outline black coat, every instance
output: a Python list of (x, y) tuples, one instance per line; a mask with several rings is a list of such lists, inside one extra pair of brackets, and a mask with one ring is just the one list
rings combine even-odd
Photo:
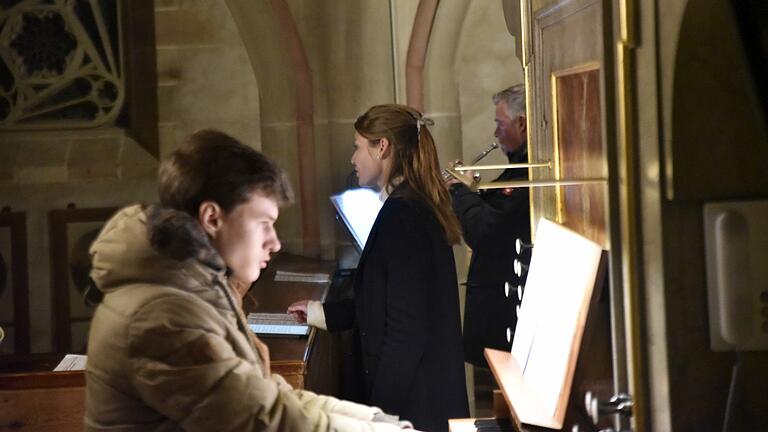
[[(464, 344), (466, 360), (478, 366), (487, 366), (482, 350), (487, 347), (509, 351), (512, 343), (507, 338), (507, 328), (514, 332), (517, 320), (516, 309), (518, 302), (516, 293), (511, 290), (507, 298), (504, 285), (508, 281), (513, 289), (521, 282), (514, 273), (513, 263), (516, 256), (514, 241), (518, 238), (530, 244), (529, 188), (495, 189), (475, 193), (461, 183), (451, 187), (454, 211), (461, 224), (465, 242), (473, 250), (468, 274), (464, 321)], [(528, 180), (527, 169), (506, 169), (495, 181)], [(527, 153), (509, 157), (510, 163), (522, 163), (527, 161)]]
[(448, 430), (448, 418), (463, 418), (469, 415), (464, 373), (458, 292), (453, 251), (431, 209), (405, 185), (400, 185), (384, 203), (371, 230), (359, 263), (354, 282), (354, 299), (324, 304), (326, 323), (330, 331), (354, 328), (359, 343), (364, 389), (363, 401), (411, 421), (417, 429), (433, 431)]

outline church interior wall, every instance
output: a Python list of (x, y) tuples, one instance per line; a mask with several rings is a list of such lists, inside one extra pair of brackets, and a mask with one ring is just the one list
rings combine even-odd
[[(127, 131), (112, 124), (98, 128), (43, 131), (0, 131), (0, 207), (26, 212), (32, 352), (52, 350), (52, 304), (48, 213), (74, 204), (78, 208), (111, 207), (155, 200), (157, 160), (171, 153), (190, 132), (207, 127), (219, 128), (267, 154), (285, 168), (297, 193), (297, 202), (282, 211), (278, 227), (285, 251), (331, 259), (351, 243), (334, 218), (328, 196), (347, 188), (352, 170), (350, 164), (355, 119), (374, 103), (406, 103), (406, 59), (417, 2), (410, 0), (264, 0), (154, 0), (154, 30), (156, 41), (158, 154), (154, 154)], [(738, 80), (747, 76), (736, 61), (743, 54), (727, 43), (728, 16), (698, 0), (664, 0), (639, 8), (645, 36), (638, 50), (640, 173), (644, 251), (645, 339), (648, 349), (648, 388), (654, 430), (702, 430), (722, 423), (734, 361), (741, 357), (741, 398), (737, 402), (738, 427), (764, 426), (763, 407), (768, 406), (768, 357), (765, 352), (714, 352), (709, 348), (702, 207), (706, 201), (767, 198), (765, 129), (744, 127), (744, 116), (755, 114), (756, 102), (744, 97)], [(424, 67), (424, 111), (436, 123), (433, 128), (442, 167), (457, 158), (469, 159), (489, 145), (494, 130), (491, 95), (504, 87), (523, 82), (523, 70), (514, 50), (518, 41), (506, 31), (501, 1), (440, 2)], [(311, 132), (313, 206), (301, 200), (300, 133)], [(291, 39), (274, 10), (281, 4), (287, 8), (300, 39)], [(460, 281), (466, 280), (467, 248), (458, 247), (456, 257)], [(713, 158), (707, 149), (714, 145), (726, 146), (738, 157)], [(306, 223), (315, 224), (317, 247), (309, 249), (305, 240)], [(719, 29), (706, 40), (686, 28)], [(697, 69), (729, 71), (722, 76), (696, 76)], [(290, 50), (301, 48), (307, 64), (298, 65)], [(556, 3), (552, 0), (531, 0), (534, 10)], [(495, 152), (483, 163), (503, 163), (503, 154)], [(690, 107), (704, 105), (710, 112), (704, 117)], [(301, 80), (310, 74), (309, 98)], [(309, 126), (301, 121), (309, 109)]]
[[(640, 70), (646, 67), (645, 76), (658, 72), (658, 84), (646, 79), (647, 87), (640, 87), (641, 92), (659, 91), (657, 100), (652, 93), (641, 95), (651, 130), (639, 132), (647, 141), (642, 151), (647, 162), (641, 174), (646, 182), (641, 192), (648, 198), (646, 214), (652, 218), (645, 224), (646, 258), (645, 278), (650, 396), (655, 430), (701, 430), (719, 428), (723, 425), (734, 366), (740, 363), (730, 421), (731, 430), (761, 430), (768, 424), (764, 408), (768, 403), (765, 387), (768, 383), (767, 356), (765, 351), (739, 352), (735, 351), (715, 352), (710, 347), (710, 326), (708, 305), (703, 219), (703, 205), (710, 202), (767, 198), (768, 151), (765, 119), (761, 115), (735, 24), (735, 19), (726, 2), (689, 1), (657, 2), (658, 55), (655, 60), (649, 56), (639, 63)], [(643, 14), (645, 20), (655, 20), (651, 11)], [(658, 128), (654, 128), (653, 112), (658, 118)]]

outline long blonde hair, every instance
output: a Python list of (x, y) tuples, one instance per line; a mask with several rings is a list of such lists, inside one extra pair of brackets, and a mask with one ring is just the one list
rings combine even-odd
[(440, 172), (436, 148), (433, 137), (424, 123), (422, 113), (407, 106), (395, 104), (386, 104), (372, 107), (357, 119), (354, 125), (357, 132), (368, 140), (372, 147), (379, 139), (386, 138), (390, 144), (392, 162), (386, 187), (391, 190), (395, 187), (394, 180), (400, 177), (429, 205), (441, 226), (448, 242), (453, 245), (461, 240), (460, 226), (451, 206), (451, 199)]

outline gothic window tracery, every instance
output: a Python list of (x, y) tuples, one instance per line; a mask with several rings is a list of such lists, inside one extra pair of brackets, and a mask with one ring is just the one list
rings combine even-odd
[(114, 123), (125, 99), (124, 71), (121, 60), (122, 50), (119, 13), (121, 0), (0, 0), (0, 130), (48, 129), (93, 127)]

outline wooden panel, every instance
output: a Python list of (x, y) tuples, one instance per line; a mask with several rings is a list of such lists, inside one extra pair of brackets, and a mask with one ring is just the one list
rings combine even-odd
[[(553, 160), (552, 170), (531, 170), (531, 179), (549, 179), (608, 178), (611, 153), (606, 141), (612, 134), (613, 115), (609, 97), (613, 87), (606, 88), (606, 81), (610, 75), (612, 52), (606, 41), (612, 38), (610, 2), (599, 0), (544, 0), (531, 2), (531, 60), (527, 74), (529, 89), (529, 157), (532, 162)], [(586, 326), (579, 359), (575, 369), (564, 422), (565, 431), (578, 424), (583, 431), (597, 430), (610, 424), (610, 418), (603, 418), (599, 426), (593, 426), (584, 409), (584, 393), (589, 390), (605, 400), (613, 391), (613, 377), (610, 315), (607, 294), (602, 292), (601, 301), (593, 305)], [(555, 220), (594, 241), (610, 252), (611, 238), (610, 202), (607, 183), (601, 184), (531, 189), (532, 222), (534, 230), (541, 216)]]
[(84, 371), (63, 371), (59, 372), (45, 371), (38, 371), (34, 372), (10, 374), (0, 374), (0, 388), (7, 390), (17, 389), (22, 390), (47, 388), (70, 387), (81, 387), (85, 386), (85, 375)]
[(50, 372), (53, 366), (61, 360), (61, 354), (31, 354), (7, 356), (0, 360), (0, 371), (25, 370), (25, 372), (0, 374), (0, 426), (0, 430), (37, 431), (84, 431), (85, 395), (85, 379), (83, 371)]
[(26, 354), (15, 354), (0, 356), (0, 388), (7, 388), (3, 382), (5, 374), (14, 374), (51, 371), (55, 368), (64, 357), (64, 354), (54, 353), (28, 353)]
[(30, 349), (30, 330), (26, 231), (26, 213), (8, 211), (4, 209), (0, 214), (0, 277), (0, 323), (5, 333), (5, 338), (0, 353), (28, 353)]
[[(597, 63), (553, 73), (552, 83), (553, 89), (554, 146), (560, 178), (569, 179), (607, 177), (605, 146), (603, 145), (601, 124), (602, 112), (600, 101), (600, 73)], [(591, 184), (579, 186), (560, 187), (556, 192), (558, 201), (558, 218), (562, 224), (607, 248), (607, 227), (606, 223), (607, 201), (606, 185)]]
[(118, 125), (125, 128), (136, 141), (153, 156), (159, 157), (159, 150), (157, 84), (157, 74), (154, 11), (154, 4), (152, 0), (132, 0), (121, 2), (121, 15), (122, 20), (124, 53), (123, 58), (125, 73), (125, 88), (126, 96), (123, 109), (118, 120)]
[(0, 390), (0, 429), (6, 429), (24, 431), (84, 431), (85, 399), (85, 386), (79, 387), (61, 387), (42, 389), (10, 390)]
[[(529, 157), (532, 162), (552, 160), (554, 168), (531, 170), (531, 179), (552, 179), (576, 177), (607, 177), (605, 142), (607, 122), (604, 89), (605, 48), (603, 34), (610, 30), (605, 28), (603, 2), (599, 0), (561, 0), (547, 2), (545, 7), (533, 10), (532, 45), (534, 55), (529, 67), (529, 127), (531, 131), (529, 146)], [(531, 189), (533, 233), (540, 218), (545, 217), (563, 224), (607, 247), (607, 186), (591, 185)]]
[(295, 388), (301, 389), (305, 388), (305, 365), (303, 361), (273, 361), (271, 364), (271, 372), (282, 376), (289, 384)]
[(80, 209), (72, 207), (71, 208), (49, 211), (49, 219), (51, 266), (51, 282), (54, 346), (55, 351), (61, 353), (85, 353), (90, 322), (95, 306), (86, 306), (84, 295), (88, 284), (91, 265), (89, 251), (90, 246), (97, 236), (105, 222), (116, 212), (118, 208), (88, 208)]
[[(261, 339), (269, 348), (273, 372), (282, 375), (292, 386), (332, 395), (338, 394), (339, 366), (338, 337), (312, 328), (308, 337), (265, 337)], [(251, 312), (284, 313), (289, 305), (296, 301), (307, 299), (322, 301), (326, 299), (332, 283), (276, 282), (274, 278), (277, 270), (311, 273), (325, 273), (332, 277), (336, 267), (335, 262), (317, 260), (286, 254), (279, 254), (268, 269), (243, 299), (243, 308), (247, 314)]]
[(519, 426), (522, 420), (529, 424), (538, 425), (552, 429), (561, 429), (552, 414), (547, 412), (538, 401), (536, 389), (530, 387), (524, 379), (522, 369), (510, 352), (486, 348), (484, 354), (497, 382), (501, 388), (510, 410), (511, 420)]

